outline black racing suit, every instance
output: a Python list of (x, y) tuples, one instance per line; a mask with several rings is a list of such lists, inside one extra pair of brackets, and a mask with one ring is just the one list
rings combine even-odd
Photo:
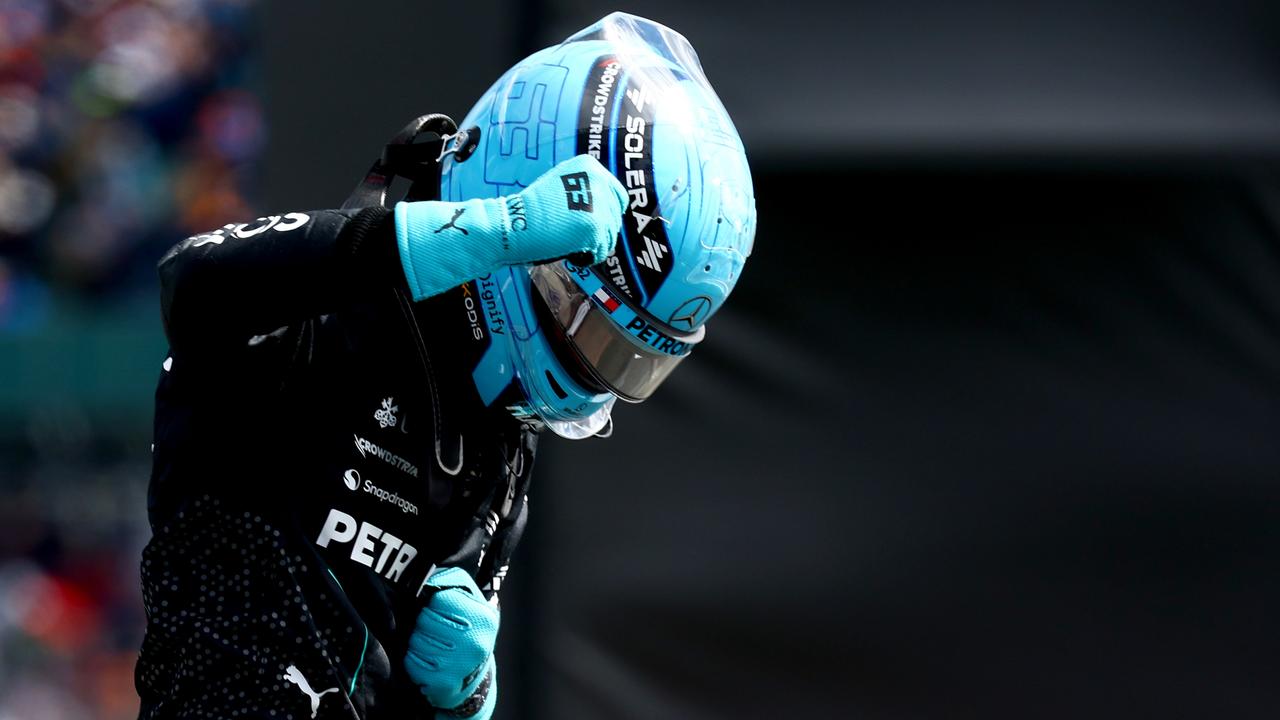
[(143, 552), (142, 577), (148, 624), (135, 674), (143, 718), (430, 718), (432, 711), (401, 666), (409, 634), (427, 595), (418, 591), (433, 566), (464, 566), (487, 593), (495, 593), (523, 525), (535, 437), (504, 412), (484, 409), (470, 378), (469, 363), (491, 339), (469, 311), (478, 281), (423, 302), (411, 303), (397, 257), (391, 213), (380, 208), (292, 213), (189, 238), (175, 246), (160, 263), (163, 316), (170, 347), (156, 395), (154, 462), (148, 508), (153, 537)]

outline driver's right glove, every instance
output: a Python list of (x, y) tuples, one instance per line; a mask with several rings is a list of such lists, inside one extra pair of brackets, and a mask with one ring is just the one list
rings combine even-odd
[(566, 257), (583, 266), (604, 262), (615, 247), (628, 197), (623, 185), (593, 157), (582, 154), (560, 163), (519, 192), (503, 197), (455, 202), (431, 201), (398, 203), (395, 208), (395, 228), (401, 263), (414, 300), (422, 300), (509, 265), (535, 264)]

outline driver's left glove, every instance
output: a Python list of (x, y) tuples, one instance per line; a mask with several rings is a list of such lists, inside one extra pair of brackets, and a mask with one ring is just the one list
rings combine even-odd
[(427, 606), (420, 612), (410, 639), (405, 664), (408, 675), (418, 685), (430, 704), (438, 710), (436, 718), (466, 718), (470, 720), (489, 720), (497, 700), (496, 665), (493, 654), (499, 626), (499, 610), (485, 599), (469, 574), (461, 568), (446, 568), (432, 574), (426, 584), (436, 590)]

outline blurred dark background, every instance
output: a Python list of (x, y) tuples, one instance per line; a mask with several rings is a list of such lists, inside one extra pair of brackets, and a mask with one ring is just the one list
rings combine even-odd
[(389, 135), (411, 117), (432, 110), (459, 116), (509, 64), (618, 8), (649, 16), (686, 34), (738, 125), (753, 163), (760, 218), (756, 250), (730, 305), (711, 325), (708, 342), (649, 404), (620, 408), (612, 440), (544, 443), (529, 532), (504, 597), (502, 718), (1053, 717), (1276, 717), (1280, 702), (1280, 238), (1280, 7), (1273, 2), (942, 2), (649, 3), (622, 7), (588, 1), (348, 4), (334, 0), (0, 0), (0, 719), (126, 718), (137, 712), (130, 672), (142, 625), (136, 574), (144, 521), (152, 388), (163, 353), (153, 262), (184, 235), (262, 213), (340, 204)]

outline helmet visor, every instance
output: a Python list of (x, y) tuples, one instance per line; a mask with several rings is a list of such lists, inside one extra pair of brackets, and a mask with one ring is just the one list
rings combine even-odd
[(701, 326), (694, 333), (681, 333), (659, 324), (608, 291), (589, 269), (572, 269), (560, 261), (531, 267), (530, 272), (533, 286), (554, 326), (551, 330), (571, 349), (575, 367), (566, 368), (583, 376), (587, 384), (597, 385), (626, 401), (637, 402), (647, 399), (704, 336), (705, 330)]

